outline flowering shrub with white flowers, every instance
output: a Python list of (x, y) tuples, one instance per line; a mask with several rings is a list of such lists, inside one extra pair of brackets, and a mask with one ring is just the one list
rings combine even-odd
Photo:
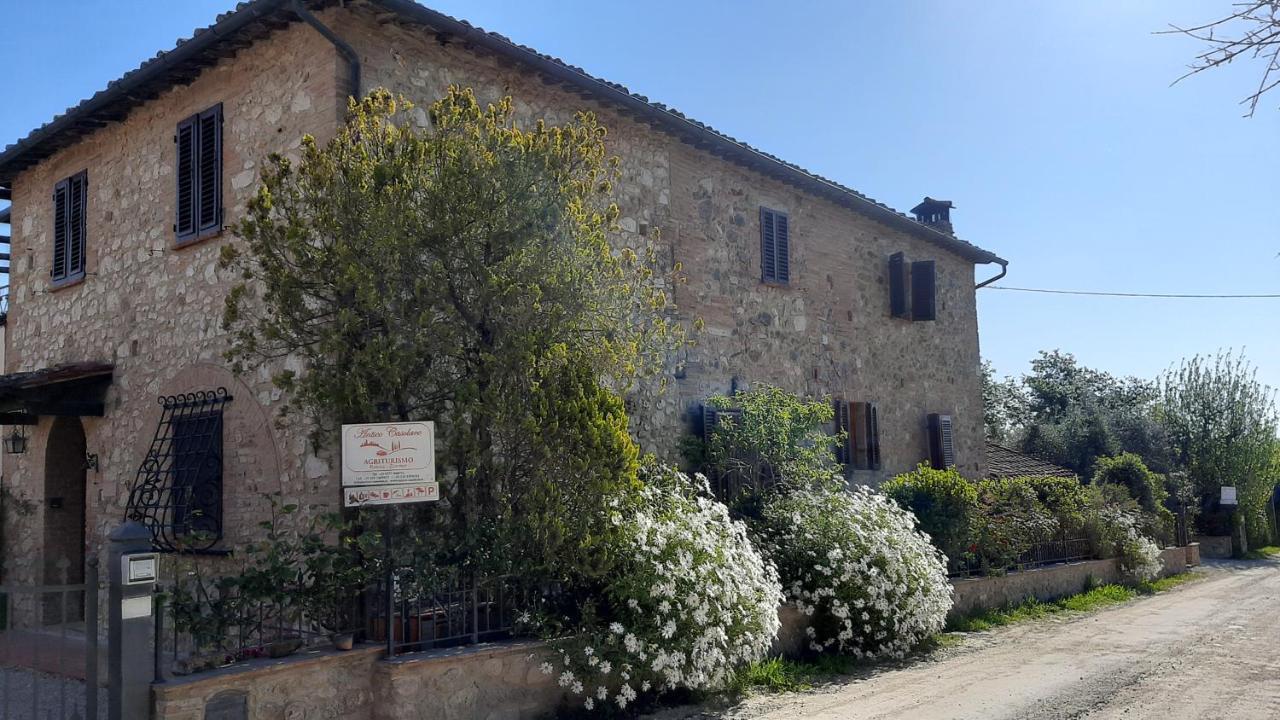
[(941, 630), (952, 603), (952, 586), (947, 580), (945, 558), (916, 527), (915, 516), (884, 496), (864, 487), (847, 490), (833, 485), (781, 494), (766, 506), (756, 527), (762, 547), (778, 566), (786, 594), (809, 618), (809, 647), (815, 651), (834, 650), (860, 658), (903, 657), (912, 647)]
[(552, 642), (556, 654), (540, 669), (557, 677), (561, 687), (579, 696), (588, 710), (609, 702), (623, 709), (643, 692), (680, 688), (713, 689), (724, 687), (737, 668), (765, 657), (779, 628), (777, 609), (783, 597), (775, 568), (754, 548), (742, 523), (731, 519), (725, 506), (709, 497), (704, 477), (693, 479), (669, 468), (650, 468), (644, 472), (646, 484), (640, 509), (627, 516), (617, 512), (612, 519), (624, 529), (624, 544), (614, 549), (620, 559), (601, 599), (570, 637)]
[(1160, 546), (1139, 530), (1139, 518), (1132, 514), (1123, 512), (1115, 512), (1112, 520), (1120, 536), (1116, 544), (1116, 548), (1122, 571), (1133, 581), (1146, 582), (1156, 579), (1163, 568)]

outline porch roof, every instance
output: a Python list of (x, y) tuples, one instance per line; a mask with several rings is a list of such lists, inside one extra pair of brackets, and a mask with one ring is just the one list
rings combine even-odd
[(39, 416), (102, 416), (104, 412), (103, 393), (113, 378), (114, 364), (91, 361), (82, 361), (29, 371), (0, 375), (0, 424), (11, 425), (34, 424)]

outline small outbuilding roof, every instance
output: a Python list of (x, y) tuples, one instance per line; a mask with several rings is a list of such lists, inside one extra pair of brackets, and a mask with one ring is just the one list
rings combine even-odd
[(1076, 473), (1070, 469), (989, 441), (986, 443), (987, 459), (987, 476), (992, 478), (1013, 477), (1076, 477)]

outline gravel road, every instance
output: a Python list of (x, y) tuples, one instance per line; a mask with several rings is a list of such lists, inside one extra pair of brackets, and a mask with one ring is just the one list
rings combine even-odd
[(1280, 718), (1280, 563), (1255, 561), (1207, 563), (1204, 579), (1164, 593), (1091, 614), (1048, 620), (966, 635), (963, 645), (896, 669), (877, 669), (802, 694), (754, 696), (724, 709), (659, 713), (658, 718), (710, 718), (764, 720), (1119, 720), (1260, 720)]

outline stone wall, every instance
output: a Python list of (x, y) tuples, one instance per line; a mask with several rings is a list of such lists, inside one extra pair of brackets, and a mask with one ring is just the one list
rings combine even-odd
[[(442, 43), (420, 28), (379, 21), (360, 8), (336, 29), (359, 51), (367, 87), (384, 86), (423, 106), (442, 96), (451, 83), (472, 88), (483, 103), (511, 95), (520, 121), (566, 122), (579, 110), (593, 111), (609, 130), (608, 147), (621, 158), (622, 181), (617, 184), (621, 219), (616, 244), (634, 244), (657, 234), (667, 263), (679, 262), (688, 281), (673, 288), (676, 303), (687, 322), (699, 317), (706, 324), (695, 345), (681, 360), (685, 369), (665, 396), (632, 420), (644, 448), (674, 459), (677, 439), (693, 427), (692, 418), (708, 395), (764, 381), (796, 392), (878, 403), (884, 468), (881, 473), (859, 472), (855, 480), (874, 482), (910, 468), (927, 457), (926, 414), (937, 412), (953, 415), (957, 464), (964, 474), (979, 478), (984, 468), (978, 341), (973, 264), (934, 245), (879, 224), (864, 216), (698, 150), (520, 68), (476, 55), (459, 43)], [(924, 323), (890, 318), (887, 257), (901, 250), (909, 260), (935, 259), (938, 270), (938, 320)], [(759, 209), (762, 205), (789, 213), (792, 251), (790, 285), (781, 288), (760, 282)]]
[(364, 646), (348, 652), (312, 651), (276, 660), (254, 660), (223, 669), (171, 679), (165, 683), (152, 686), (154, 712), (152, 720), (204, 720), (206, 706), (213, 702), (243, 703), (247, 718), (298, 720), (336, 719), (373, 720), (375, 695), (372, 691), (372, 676), (383, 651), (380, 647)]
[[(971, 264), (940, 248), (680, 142), (510, 64), (479, 56), (462, 43), (441, 43), (431, 32), (379, 20), (371, 9), (357, 4), (328, 9), (319, 16), (358, 48), (367, 88), (384, 85), (426, 105), (453, 83), (473, 87), (482, 101), (513, 95), (521, 122), (569, 120), (579, 110), (595, 111), (609, 129), (608, 148), (623, 159), (616, 197), (622, 211), (617, 244), (632, 244), (657, 236), (667, 264), (682, 263), (688, 281), (673, 291), (684, 320), (706, 322), (672, 389), (635, 413), (634, 429), (645, 448), (671, 458), (706, 395), (765, 381), (800, 392), (878, 402), (884, 470), (855, 477), (868, 483), (907, 469), (926, 457), (925, 416), (936, 411), (954, 418), (957, 464), (967, 476), (983, 474), (977, 328)], [(14, 182), (11, 308), (8, 316), (5, 372), (27, 371), (80, 360), (115, 363), (104, 418), (82, 418), (88, 451), (99, 455), (99, 469), (86, 477), (86, 547), (93, 553), (124, 513), (128, 491), (156, 431), (157, 395), (226, 386), (235, 399), (227, 406), (224, 445), (224, 548), (250, 538), (267, 512), (262, 493), (279, 493), (310, 508), (337, 503), (336, 472), (327, 455), (312, 452), (303, 420), (275, 417), (283, 399), (269, 381), (276, 366), (236, 379), (221, 358), (228, 345), (220, 321), (225, 296), (237, 280), (216, 268), (220, 250), (233, 239), (231, 231), (180, 248), (174, 246), (174, 128), (179, 121), (218, 102), (224, 106), (223, 195), (228, 229), (240, 218), (267, 153), (295, 156), (305, 132), (324, 141), (336, 131), (342, 112), (346, 68), (327, 41), (310, 27), (296, 22), (232, 56), (20, 174)], [(59, 179), (88, 170), (87, 277), (74, 285), (51, 288), (52, 190)], [(887, 257), (896, 252), (938, 262), (938, 321), (913, 323), (888, 317)], [(759, 213), (762, 204), (791, 214), (792, 280), (788, 287), (767, 286), (759, 281)], [(22, 497), (45, 502), (45, 457), (50, 451), (50, 418), (40, 418), (25, 455), (6, 458), (6, 486)], [(4, 546), (16, 581), (37, 577), (46, 514), (41, 511), (8, 524)], [(414, 117), (425, 125), (425, 109), (419, 106)]]
[[(1031, 596), (1043, 601), (1049, 601), (1081, 592), (1090, 580), (1102, 584), (1120, 583), (1124, 579), (1117, 559), (1105, 559), (1055, 565), (998, 576), (953, 580), (954, 598), (951, 615), (960, 616), (987, 609), (994, 609), (1020, 603)], [(1163, 565), (1160, 578), (1187, 571), (1186, 548), (1162, 549), (1161, 556)]]
[[(227, 371), (220, 355), (228, 348), (220, 323), (224, 298), (236, 279), (216, 270), (220, 248), (232, 239), (231, 231), (179, 248), (174, 244), (175, 124), (217, 103), (223, 104), (223, 192), (226, 228), (236, 223), (255, 188), (260, 163), (271, 151), (295, 156), (304, 132), (324, 138), (336, 131), (341, 109), (338, 91), (339, 67), (333, 47), (312, 29), (296, 23), (216, 64), (187, 85), (174, 88), (17, 176), (13, 184), (11, 301), (7, 324), (5, 372), (28, 371), (76, 361), (110, 362), (115, 364), (114, 380), (107, 393), (105, 418), (82, 418), (88, 452), (99, 455), (99, 470), (87, 473), (86, 551), (99, 552), (110, 529), (123, 518), (129, 483), (134, 480), (157, 427), (159, 395), (225, 386), (235, 398), (226, 408), (224, 435), (224, 506), (229, 547), (253, 532), (266, 511), (259, 493), (307, 494), (332, 503), (339, 499), (325, 464), (309, 456), (303, 428), (269, 422), (281, 398), (269, 383), (269, 370), (238, 380)], [(5, 487), (41, 506), (32, 516), (10, 518), (3, 544), (15, 582), (36, 580), (46, 513), (46, 454), (64, 450), (48, 444), (52, 418), (44, 417), (29, 430), (29, 451), (5, 458)], [(54, 288), (50, 283), (53, 225), (51, 195), (55, 182), (87, 169), (86, 278), (76, 284)]]
[(1233, 537), (1229, 536), (1194, 536), (1194, 541), (1199, 544), (1199, 555), (1205, 558), (1224, 559), (1233, 557)]
[(562, 703), (562, 694), (553, 677), (539, 671), (545, 649), (543, 643), (522, 641), (409, 654), (390, 661), (382, 660), (382, 648), (365, 646), (349, 652), (316, 651), (278, 660), (256, 660), (220, 670), (175, 679), (153, 687), (154, 720), (203, 720), (205, 708), (211, 703), (228, 702), (244, 707), (249, 718), (293, 720), (414, 720), (428, 716), (434, 720), (531, 720), (549, 715)]

